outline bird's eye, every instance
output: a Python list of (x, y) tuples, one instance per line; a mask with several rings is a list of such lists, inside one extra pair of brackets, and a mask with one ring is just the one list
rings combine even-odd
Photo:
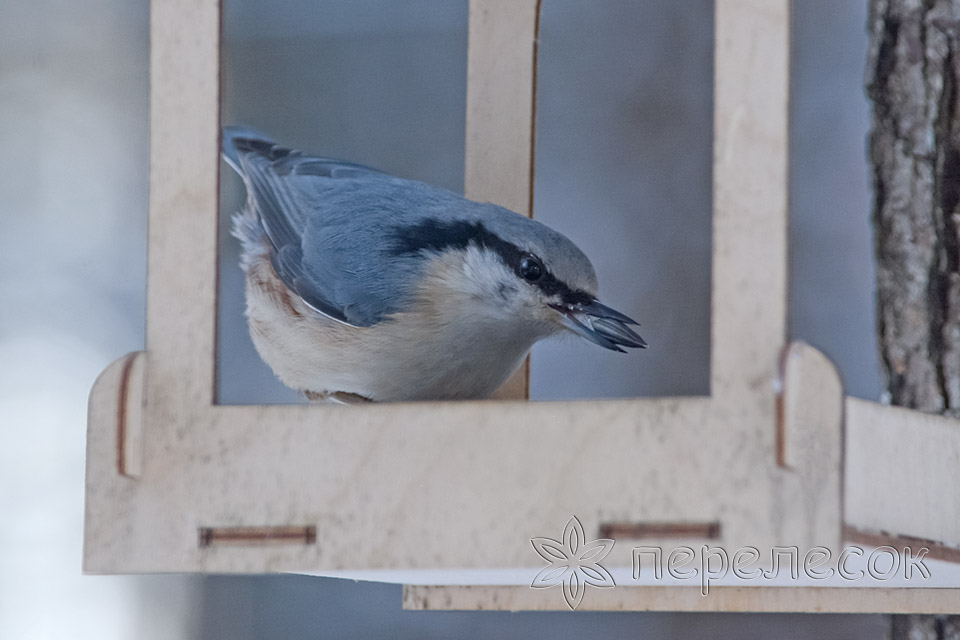
[(535, 282), (541, 278), (543, 274), (543, 266), (535, 257), (525, 257), (520, 264), (520, 275), (529, 282)]

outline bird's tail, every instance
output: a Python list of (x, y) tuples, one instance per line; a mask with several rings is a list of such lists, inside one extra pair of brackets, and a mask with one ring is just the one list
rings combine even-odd
[(253, 128), (244, 126), (224, 126), (222, 132), (222, 154), (224, 159), (238, 174), (243, 175), (239, 157), (239, 153), (236, 142), (239, 140), (248, 140), (260, 142), (271, 147), (274, 144), (271, 138), (259, 131)]
[[(232, 235), (240, 240), (243, 250), (241, 256), (241, 266), (245, 272), (249, 272), (251, 266), (264, 258), (266, 249), (266, 234), (254, 206), (249, 203), (233, 216)], [(239, 145), (244, 148), (249, 145), (248, 141), (258, 142), (269, 147), (273, 143), (270, 138), (253, 128), (242, 126), (227, 126), (222, 129), (221, 151), (224, 159), (243, 179), (245, 183), (249, 180), (241, 166)], [(252, 189), (248, 183), (247, 189)]]

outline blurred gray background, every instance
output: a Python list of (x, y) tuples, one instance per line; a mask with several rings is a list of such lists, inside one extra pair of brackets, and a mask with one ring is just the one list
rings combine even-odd
[[(879, 637), (887, 626), (881, 616), (432, 613), (401, 612), (399, 586), (301, 577), (81, 577), (79, 570), (86, 396), (95, 377), (112, 359), (143, 346), (148, 150), (148, 8), (146, 0), (9, 0), (0, 5), (0, 196), (4, 224), (0, 250), (0, 361), (0, 498), (0, 638), (96, 637), (112, 638), (503, 637), (603, 635), (652, 638)], [(542, 344), (533, 353), (532, 393), (535, 399), (708, 393), (712, 3), (707, 0), (545, 0), (542, 20), (535, 216), (569, 235), (592, 257), (607, 301), (640, 319), (651, 349), (622, 356), (573, 340)], [(462, 190), (467, 0), (290, 0), (273, 3), (227, 0), (224, 19), (224, 122), (256, 125), (291, 146), (371, 164), (399, 175)], [(802, 0), (794, 3), (790, 334), (819, 346), (838, 363), (851, 394), (876, 399), (880, 391), (874, 332), (869, 183), (864, 151), (869, 112), (862, 88), (867, 4), (859, 0)], [(240, 181), (224, 172), (222, 205), (220, 355), (222, 403), (298, 402), (260, 362), (246, 336), (235, 242), (227, 235), (226, 218), (243, 202)]]
[[(532, 352), (531, 397), (536, 400), (708, 393), (711, 176), (712, 147), (712, 0), (693, 0), (678, 4), (649, 0), (603, 2), (550, 0), (542, 7), (534, 216), (571, 237), (592, 258), (600, 279), (603, 301), (638, 319), (651, 349), (623, 356), (571, 336), (539, 343)], [(287, 2), (284, 12), (243, 0), (231, 0), (224, 4), (223, 122), (253, 125), (283, 143), (316, 153), (358, 161), (404, 177), (416, 179), (463, 192), (467, 1), (343, 2)], [(221, 183), (220, 403), (298, 402), (259, 359), (247, 335), (237, 241), (229, 237), (230, 214), (243, 204), (243, 182), (228, 169)]]

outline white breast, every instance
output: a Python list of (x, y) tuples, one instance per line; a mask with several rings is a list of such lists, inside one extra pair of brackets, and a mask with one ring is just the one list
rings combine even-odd
[(247, 256), (247, 312), (251, 337), (262, 358), (285, 384), (298, 390), (320, 394), (340, 392), (355, 394), (377, 401), (485, 398), (517, 369), (533, 344), (551, 330), (512, 321), (509, 312), (490, 305), (489, 292), (471, 284), (470, 269), (486, 268), (482, 254), (470, 251), (435, 260), (423, 281), (420, 296), (408, 312), (396, 314), (370, 327), (356, 327), (340, 323), (316, 312), (288, 290), (275, 273), (265, 253)]

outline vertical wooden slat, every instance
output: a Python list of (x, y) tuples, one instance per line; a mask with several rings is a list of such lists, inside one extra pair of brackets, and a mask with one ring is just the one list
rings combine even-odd
[(142, 474), (143, 458), (143, 413), (144, 373), (146, 356), (146, 352), (134, 352), (125, 356), (118, 391), (116, 421), (117, 443), (117, 472), (128, 477), (138, 477)]
[(781, 361), (781, 391), (779, 404), (777, 463), (790, 472), (781, 480), (776, 497), (777, 505), (776, 531), (804, 550), (824, 546), (837, 551), (842, 541), (842, 503), (844, 390), (839, 373), (834, 365), (822, 352), (802, 342), (793, 342), (785, 349)]
[[(740, 584), (711, 586), (708, 597), (704, 597), (699, 586), (677, 586), (671, 585), (637, 586), (618, 583), (614, 589), (589, 589), (578, 611), (630, 611), (791, 613), (796, 612), (841, 613), (876, 613), (880, 612), (949, 613), (956, 611), (957, 594), (955, 589), (874, 587), (862, 588), (815, 586), (782, 586), (762, 588)], [(566, 605), (553, 589), (533, 589), (528, 586), (494, 586), (482, 585), (467, 587), (407, 585), (403, 591), (403, 609), (408, 610), (476, 611), (545, 611), (566, 610)]]
[[(465, 194), (469, 199), (492, 202), (532, 218), (535, 120), (536, 41), (540, 0), (470, 0), (469, 17), (468, 73), (466, 128)], [(493, 396), (499, 399), (522, 399), (529, 396), (529, 358), (517, 373), (508, 380)]]
[(219, 28), (220, 4), (218, 0), (152, 0), (151, 5), (151, 45), (150, 196), (147, 316), (147, 336), (149, 391), (164, 390), (173, 404), (207, 405), (213, 400), (216, 286), (216, 241), (219, 153)]
[(790, 0), (716, 0), (715, 109), (711, 371), (711, 394), (716, 397), (738, 398), (743, 393), (768, 392), (786, 336), (789, 42)]
[[(214, 0), (153, 0), (149, 353), (112, 364), (90, 394), (84, 568), (95, 572), (311, 572), (412, 571), (416, 580), (444, 568), (469, 584), (503, 567), (522, 586), (418, 587), (406, 590), (408, 607), (564, 608), (563, 598), (527, 587), (535, 554), (523, 539), (552, 532), (573, 512), (593, 523), (673, 523), (686, 523), (731, 550), (748, 542), (768, 550), (805, 526), (803, 544), (824, 542), (835, 494), (836, 431), (806, 430), (838, 424), (836, 405), (813, 407), (826, 390), (835, 401), (840, 383), (816, 354), (799, 354), (800, 385), (786, 369), (780, 468), (773, 464), (771, 381), (784, 326), (786, 175), (787, 0), (718, 0), (716, 190), (713, 398), (643, 399), (561, 403), (400, 403), (343, 410), (317, 406), (207, 407), (212, 397), (216, 235), (218, 3)], [(956, 504), (930, 503), (926, 486), (957, 484), (955, 422), (917, 414), (847, 399), (849, 524), (861, 539), (879, 541), (884, 530), (906, 541), (956, 541)], [(471, 32), (471, 110), (468, 119), (467, 192), (529, 213), (533, 136), (535, 1), (473, 0), (477, 33)], [(591, 593), (586, 606), (604, 610), (951, 611), (956, 589), (918, 589), (720, 586), (706, 599), (698, 588), (620, 586)], [(139, 421), (132, 385), (146, 363), (149, 399), (141, 440), (127, 427)], [(527, 78), (512, 89), (496, 86), (509, 70), (524, 72), (512, 47), (527, 52)], [(609, 566), (629, 567), (630, 545), (616, 545)], [(496, 9), (510, 14), (509, 24), (480, 29)], [(821, 471), (809, 460), (831, 464)]]

